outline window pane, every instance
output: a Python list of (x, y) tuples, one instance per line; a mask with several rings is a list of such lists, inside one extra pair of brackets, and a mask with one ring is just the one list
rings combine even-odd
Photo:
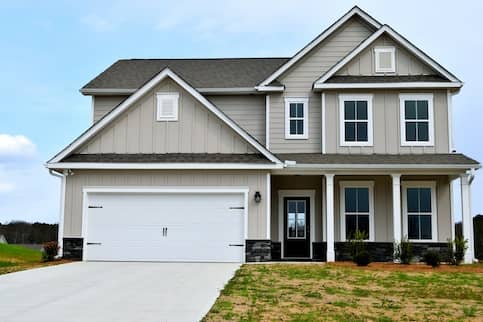
[(297, 204), (297, 213), (301, 213), (304, 214), (305, 212), (305, 201), (298, 201)]
[(368, 137), (367, 128), (368, 127), (367, 122), (359, 122), (356, 124), (357, 128), (357, 141), (360, 142), (366, 142), (368, 141)]
[(366, 120), (368, 119), (367, 112), (367, 102), (365, 101), (357, 101), (357, 119), (360, 120)]
[(303, 106), (304, 107), (303, 103), (297, 103), (297, 117), (304, 117), (304, 110)]
[(357, 228), (359, 231), (364, 233), (366, 238), (369, 238), (369, 215), (358, 215), (357, 217), (358, 219)]
[(353, 122), (345, 122), (345, 141), (355, 141), (356, 136), (355, 135), (355, 128), (356, 124)]
[(298, 213), (297, 216), (297, 237), (305, 237), (305, 215), (303, 214)]
[(369, 189), (367, 188), (357, 188), (357, 212), (369, 212)]
[(419, 208), (419, 212), (431, 212), (431, 189), (429, 188), (420, 188), (419, 191), (420, 204)]
[(287, 202), (288, 208), (288, 212), (291, 213), (295, 213), (296, 211), (296, 202), (294, 201), (289, 201)]
[(345, 188), (345, 212), (357, 212), (357, 204), (356, 200), (357, 196), (357, 188)]
[(406, 141), (416, 141), (416, 122), (406, 122)]
[(295, 120), (290, 120), (290, 134), (293, 135), (297, 133), (297, 121)]
[(408, 215), (408, 239), (420, 239), (419, 236), (419, 216), (417, 215)]
[(287, 219), (288, 233), (288, 237), (296, 237), (295, 226), (295, 214), (293, 213), (289, 213)]
[(409, 213), (415, 213), (419, 212), (419, 189), (417, 188), (407, 188), (407, 209)]
[(429, 135), (428, 122), (417, 122), (418, 141), (429, 141)]
[(418, 120), (427, 120), (428, 118), (428, 101), (417, 101), (417, 116)]
[(297, 104), (295, 103), (290, 103), (289, 106), (290, 113), (289, 111), (290, 117), (296, 117), (297, 115)]
[(344, 116), (345, 120), (354, 120), (355, 118), (355, 101), (345, 101), (344, 104)]
[(300, 134), (300, 135), (304, 134), (304, 121), (302, 120), (297, 120), (297, 125), (296, 134)]
[(431, 216), (429, 215), (421, 215), (420, 218), (420, 224), (421, 234), (420, 239), (432, 239), (432, 233), (431, 220)]
[(346, 215), (346, 239), (348, 240), (352, 239), (357, 228), (357, 216), (355, 215)]
[(405, 100), (405, 119), (409, 120), (410, 119), (416, 119), (416, 101), (411, 100), (407, 100), (406, 102)]

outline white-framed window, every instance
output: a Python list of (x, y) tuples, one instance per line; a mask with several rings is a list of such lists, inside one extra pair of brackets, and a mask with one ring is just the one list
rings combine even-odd
[(395, 47), (374, 47), (375, 67), (375, 73), (396, 73), (395, 52)]
[(434, 130), (433, 107), (433, 94), (400, 94), (400, 117), (401, 139), (401, 146), (434, 146)]
[(308, 98), (285, 98), (285, 139), (308, 139)]
[(340, 142), (340, 146), (373, 146), (373, 127), (372, 104), (373, 96), (369, 94), (346, 94), (339, 96)]
[(374, 181), (340, 181), (340, 213), (341, 241), (349, 240), (353, 238), (356, 231), (365, 232), (368, 241), (374, 241), (375, 237), (374, 226), (374, 194), (373, 196), (374, 185)]
[(156, 117), (157, 121), (178, 121), (179, 99), (179, 93), (166, 93), (156, 93), (157, 106), (157, 110)]
[(433, 181), (403, 181), (401, 185), (403, 190), (402, 192), (403, 202), (403, 233), (410, 241), (437, 241), (438, 232), (437, 231), (437, 214), (436, 191), (436, 183)]

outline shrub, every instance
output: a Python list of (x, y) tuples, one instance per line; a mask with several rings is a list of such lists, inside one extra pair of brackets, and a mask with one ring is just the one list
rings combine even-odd
[(439, 252), (432, 250), (428, 250), (424, 255), (424, 257), (423, 257), (426, 264), (431, 266), (434, 268), (439, 266), (440, 265), (441, 259)]
[(448, 240), (448, 253), (449, 261), (454, 265), (459, 265), (464, 260), (464, 256), (466, 251), (468, 248), (468, 241), (461, 236), (455, 236), (457, 237), (453, 241), (449, 239)]
[(403, 238), (400, 243), (399, 242), (396, 246), (395, 254), (395, 258), (399, 260), (402, 264), (406, 264), (406, 265), (410, 264), (411, 261), (413, 257), (412, 244), (408, 241), (407, 237), (403, 237)]
[(357, 265), (358, 266), (367, 266), (371, 261), (369, 252), (365, 250), (359, 252), (354, 256), (353, 260)]
[(356, 231), (354, 235), (354, 239), (350, 240), (350, 250), (353, 262), (360, 266), (367, 266), (371, 261), (369, 252), (367, 250), (367, 246), (364, 240), (368, 237), (364, 232)]
[(45, 261), (53, 261), (57, 255), (59, 250), (58, 243), (55, 241), (50, 241), (52, 242), (47, 242), (43, 244), (43, 248), (42, 259)]

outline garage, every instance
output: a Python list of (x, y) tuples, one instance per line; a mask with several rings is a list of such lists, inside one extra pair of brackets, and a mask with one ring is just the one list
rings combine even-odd
[(84, 190), (83, 225), (84, 250), (83, 259), (90, 261), (144, 261), (189, 262), (244, 262), (244, 257), (247, 207), (246, 203), (247, 189), (211, 189), (207, 188), (153, 189), (132, 188), (120, 189), (89, 188)]

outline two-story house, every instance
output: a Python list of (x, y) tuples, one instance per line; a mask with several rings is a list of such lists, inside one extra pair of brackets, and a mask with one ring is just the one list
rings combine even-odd
[(452, 134), (452, 97), (459, 92), (463, 82), (390, 27), (382, 24), (359, 8), (354, 7), (293, 56), (288, 58), (194, 59), (134, 59), (117, 61), (81, 89), (82, 94), (92, 96), (93, 125), (47, 163), (47, 167), (62, 178), (61, 214), (59, 239), (64, 257), (89, 260), (158, 261), (209, 261), (232, 262), (280, 260), (312, 260), (331, 261), (349, 259), (347, 244), (357, 230), (365, 233), (373, 260), (393, 260), (393, 245), (406, 236), (413, 244), (417, 254), (429, 248), (446, 248), (446, 241), (455, 235), (451, 182), (461, 178), (463, 232), (470, 245), (465, 262), (474, 260), (470, 189), (474, 170), (480, 167), (477, 161), (453, 151)]

